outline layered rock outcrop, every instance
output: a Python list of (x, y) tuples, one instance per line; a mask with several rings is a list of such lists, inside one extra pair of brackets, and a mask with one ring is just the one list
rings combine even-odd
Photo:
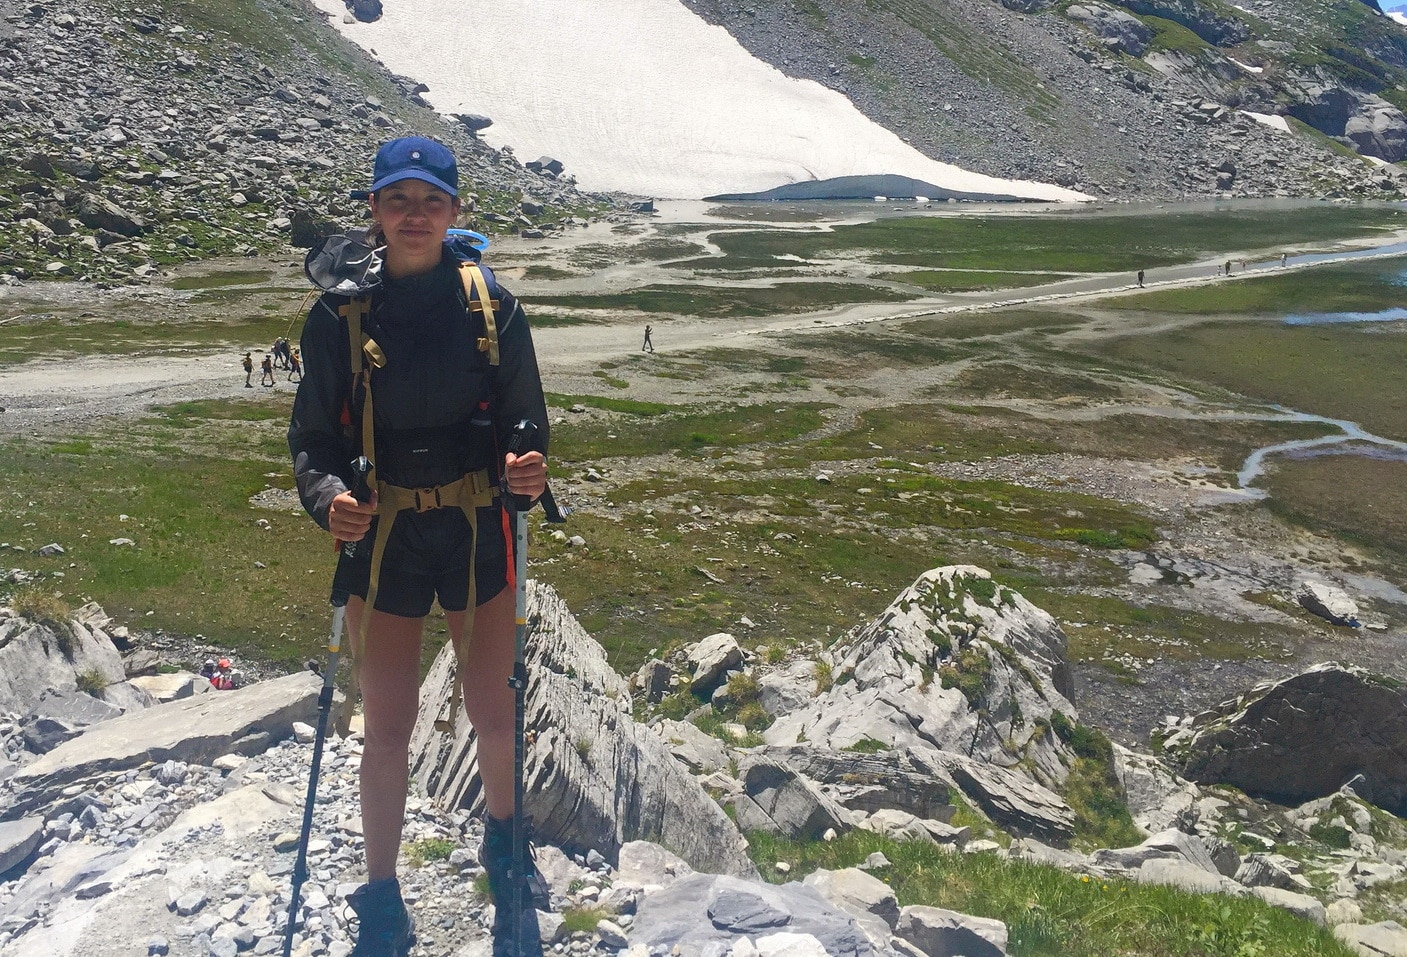
[[(642, 838), (668, 847), (696, 869), (735, 874), (755, 874), (738, 829), (671, 753), (659, 737), (631, 720), (628, 684), (611, 668), (601, 647), (584, 631), (554, 591), (538, 582), (531, 582), (528, 602), (529, 656), (534, 679), (526, 702), (526, 726), (535, 738), (525, 768), (528, 812), (534, 817), (541, 841), (579, 849), (593, 848), (613, 860), (624, 843)], [(422, 687), (422, 709), (412, 738), (413, 774), (426, 793), (451, 808), (482, 809), (482, 796), (476, 762), (476, 735), (463, 714), (458, 716), (452, 736), (436, 729), (436, 723), (447, 719), (455, 657), (448, 645), (436, 660)]]

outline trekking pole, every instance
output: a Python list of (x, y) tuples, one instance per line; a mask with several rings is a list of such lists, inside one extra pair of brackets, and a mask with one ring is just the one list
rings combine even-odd
[[(301, 888), (307, 877), (307, 855), (323, 748), (334, 692), (334, 685), (349, 593), (344, 589), (334, 586), (330, 598), (333, 614), (328, 648), (329, 656), (318, 701), (318, 718), (308, 786), (306, 795), (296, 860), (292, 875), (292, 889), (286, 924), (283, 957), (291, 957)], [(371, 492), (366, 480), (372, 465), (365, 456), (360, 456), (352, 462), (354, 477), (352, 493), (359, 503), (371, 500)], [(350, 559), (356, 552), (356, 542), (341, 543), (341, 556)]]
[[(512, 521), (515, 574), (515, 651), (513, 672), (508, 684), (515, 691), (514, 794), (512, 842), (513, 867), (512, 936), (517, 957), (522, 957), (521, 927), (528, 900), (527, 859), (527, 836), (524, 815), (525, 791), (525, 719), (527, 672), (525, 655), (527, 578), (526, 573), (527, 513), (534, 503), (529, 497), (513, 495), (509, 490), (505, 469), (500, 495)], [(507, 452), (517, 455), (533, 447), (531, 439), (537, 431), (537, 426), (525, 418), (515, 427), (507, 445)], [(549, 491), (545, 487), (540, 500), (550, 522), (565, 521)]]
[[(525, 504), (509, 491), (505, 468), (501, 496), (512, 521), (515, 576), (515, 648), (513, 672), (509, 682), (515, 694), (514, 739), (514, 795), (512, 841), (513, 868), (512, 937), (517, 957), (521, 957), (521, 927), (526, 905), (526, 831), (524, 819), (525, 785), (525, 716), (527, 677), (525, 654), (526, 622), (526, 548), (527, 526), (525, 513), (531, 502)], [(536, 431), (536, 426), (525, 418), (515, 428), (508, 443), (507, 452), (520, 455), (527, 439)]]

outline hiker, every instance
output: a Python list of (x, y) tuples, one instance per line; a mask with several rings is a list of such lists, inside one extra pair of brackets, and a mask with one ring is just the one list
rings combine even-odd
[(1280, 259), (1280, 264), (1282, 268), (1287, 265), (1288, 255), (1286, 252), (1282, 252)]
[(246, 375), (245, 388), (252, 388), (251, 378), (253, 369), (253, 363), (251, 353), (247, 351), (243, 356), (242, 365)]
[(1228, 277), (1232, 275), (1232, 270), (1233, 264), (1231, 260), (1227, 260), (1225, 264), (1225, 273)]
[(213, 684), (216, 674), (216, 662), (212, 659), (206, 659), (201, 667), (200, 675)]
[(1142, 268), (1137, 271), (1137, 284), (1139, 288), (1144, 288), (1145, 272)]
[[(312, 282), (326, 291), (307, 316), (300, 346), (306, 363), (290, 421), (289, 440), (300, 497), (309, 514), (339, 542), (357, 543), (352, 556), (344, 546), (334, 578), (334, 590), (346, 589), (348, 634), (364, 708), (365, 738), (360, 773), (367, 882), (348, 898), (361, 923), (354, 957), (403, 957), (414, 942), (414, 930), (395, 876), (408, 786), (408, 744), (417, 715), (423, 621), (438, 597), (458, 657), (457, 690), (475, 730), (486, 813), (481, 857), (495, 901), (494, 954), (512, 953), (516, 934), (524, 957), (542, 954), (535, 910), (529, 904), (519, 921), (512, 920), (515, 694), (509, 683), (515, 659), (515, 594), (508, 582), (511, 544), (496, 491), (502, 471), (513, 494), (536, 500), (546, 489), (547, 412), (530, 330), (521, 305), (478, 263), (478, 250), (448, 231), (460, 211), (456, 159), (444, 145), (421, 136), (386, 142), (376, 154), (369, 194), (371, 230), (327, 238), (309, 252), (305, 268)], [(360, 453), (371, 460), (370, 503), (353, 497), (352, 459)], [(520, 420), (538, 424), (530, 451), (501, 453)]]
[(277, 337), (271, 349), (274, 363), (278, 368), (286, 370), (289, 366), (288, 357), (288, 341), (283, 337)]
[(652, 330), (651, 325), (647, 324), (644, 331), (644, 338), (641, 351), (648, 351), (652, 353), (655, 351), (651, 340)]
[(290, 359), (289, 374), (286, 380), (291, 382), (300, 381), (302, 377), (300, 351), (299, 349), (293, 348), (290, 354)]
[(232, 664), (228, 658), (221, 658), (217, 664), (215, 673), (210, 679), (215, 690), (233, 690), (236, 686), (231, 670)]
[(272, 360), (270, 355), (266, 353), (262, 361), (262, 372), (261, 385), (271, 387), (275, 385)]

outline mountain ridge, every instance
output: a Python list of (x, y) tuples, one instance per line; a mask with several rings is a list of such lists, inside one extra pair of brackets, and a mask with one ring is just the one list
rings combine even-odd
[[(724, 26), (752, 53), (791, 75), (810, 78), (847, 94), (860, 110), (932, 157), (989, 175), (1050, 181), (1105, 198), (1166, 200), (1209, 195), (1400, 196), (1405, 177), (1395, 166), (1377, 166), (1348, 147), (1354, 133), (1366, 144), (1380, 131), (1376, 149), (1389, 164), (1407, 156), (1407, 123), (1401, 112), (1407, 79), (1407, 30), (1359, 0), (1322, 5), (1305, 0), (1254, 0), (1254, 13), (1214, 0), (1139, 0), (1051, 4), (1041, 0), (879, 0), (860, 6), (817, 0), (792, 3), (681, 0), (707, 20)], [(1241, 111), (1288, 116), (1295, 131), (1288, 136), (1263, 126)]]

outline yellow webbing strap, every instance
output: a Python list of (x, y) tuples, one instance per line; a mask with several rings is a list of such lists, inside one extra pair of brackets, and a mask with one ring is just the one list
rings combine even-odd
[[(364, 396), (361, 428), (363, 452), (374, 451), (373, 412), (369, 370), (385, 366), (385, 358), (379, 346), (364, 333), (364, 320), (370, 310), (370, 299), (365, 297), (351, 298), (338, 312), (346, 319), (349, 349), (349, 363), (353, 380), (352, 395), (358, 378), (362, 379)], [(374, 593), (369, 595), (357, 627), (348, 630), (348, 656), (351, 661), (351, 675), (348, 693), (337, 716), (335, 726), (338, 734), (345, 737), (350, 729), (350, 722), (360, 691), (360, 664), (374, 600)], [(369, 487), (377, 487), (374, 462), (366, 477)], [(374, 555), (379, 546), (373, 544)]]
[(496, 311), (499, 306), (499, 302), (490, 298), (486, 280), (482, 271), (477, 264), (470, 262), (461, 262), (460, 267), (461, 281), (465, 290), (466, 302), (471, 315), (476, 310), (483, 314), (485, 325), (485, 336), (479, 340), (479, 351), (487, 353), (492, 366), (500, 365), (500, 359), (496, 321)]

